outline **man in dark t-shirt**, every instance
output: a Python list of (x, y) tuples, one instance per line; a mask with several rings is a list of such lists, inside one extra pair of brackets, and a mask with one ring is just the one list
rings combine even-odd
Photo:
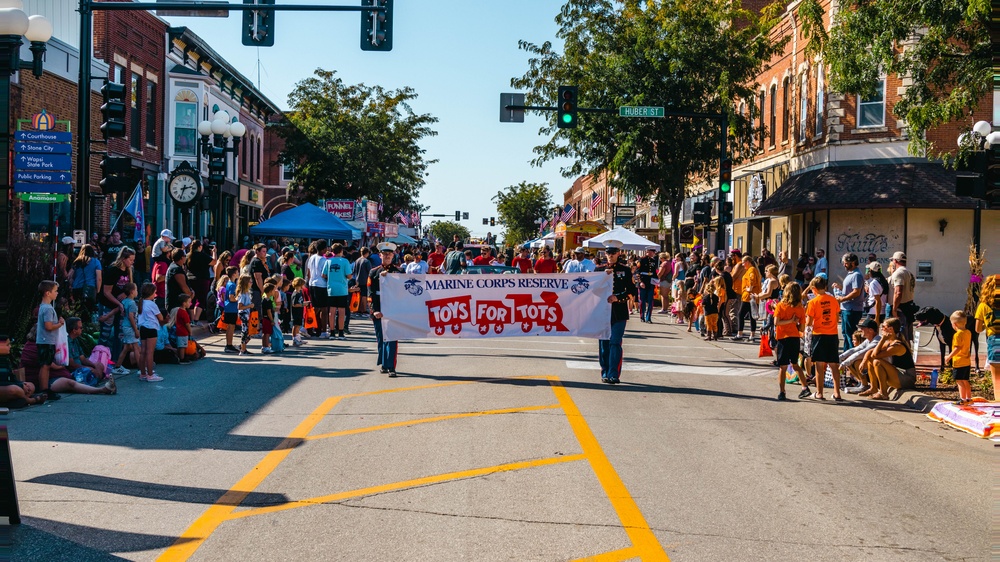
[(172, 263), (168, 268), (166, 273), (165, 288), (165, 295), (166, 313), (180, 305), (180, 295), (185, 294), (193, 296), (193, 292), (190, 288), (187, 282), (187, 271), (184, 266), (186, 262), (187, 258), (183, 250), (177, 250), (171, 255), (172, 259)]

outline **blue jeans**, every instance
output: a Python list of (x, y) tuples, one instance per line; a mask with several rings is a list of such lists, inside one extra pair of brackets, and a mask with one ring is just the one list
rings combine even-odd
[(640, 319), (647, 322), (650, 322), (653, 308), (653, 300), (655, 288), (651, 283), (646, 283), (646, 287), (638, 289), (640, 309), (639, 310)]
[(854, 347), (851, 338), (861, 320), (863, 313), (862, 311), (854, 311), (840, 310), (841, 325), (841, 329), (843, 333), (843, 343), (842, 350), (846, 351)]
[(621, 371), (623, 357), (622, 344), (624, 333), (626, 326), (626, 321), (622, 320), (611, 324), (611, 335), (609, 340), (599, 340), (599, 361), (601, 368), (601, 378), (615, 380), (619, 379)]
[(372, 318), (376, 337), (377, 357), (377, 365), (389, 370), (394, 371), (396, 367), (397, 354), (398, 350), (398, 341), (384, 341), (383, 330), (381, 320)]

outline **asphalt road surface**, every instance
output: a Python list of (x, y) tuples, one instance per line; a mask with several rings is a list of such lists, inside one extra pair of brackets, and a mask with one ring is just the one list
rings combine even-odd
[(803, 400), (776, 401), (776, 374), (748, 343), (707, 343), (658, 316), (653, 325), (629, 322), (622, 385), (600, 384), (595, 342), (570, 338), (514, 338), (404, 342), (400, 346), (398, 379), (375, 371), (371, 323), (355, 319), (349, 342), (317, 341), (275, 357), (222, 355), (219, 338), (206, 339), (210, 358), (190, 366), (158, 366), (163, 383), (143, 383), (133, 375), (119, 380), (118, 396), (65, 396), (61, 401), (13, 412), (7, 417), (23, 524), (13, 530), (13, 560), (275, 560), (448, 561), (458, 560), (893, 561), (987, 560), (991, 553), (997, 463), (993, 443), (948, 429), (897, 403), (873, 403), (853, 397), (841, 404)]

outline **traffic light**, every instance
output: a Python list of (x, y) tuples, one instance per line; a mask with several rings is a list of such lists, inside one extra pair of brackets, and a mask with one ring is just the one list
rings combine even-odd
[(483, 218), (483, 224), (484, 226), (489, 224), (490, 220), (491, 219), (485, 218)]
[[(274, 24), (275, 10), (270, 10), (243, 10), (242, 44), (248, 46), (269, 47), (274, 45)], [(245, 5), (274, 5), (276, 0), (242, 0)]]
[(727, 201), (722, 203), (722, 205), (719, 220), (720, 224), (731, 224), (733, 221), (733, 203)]
[(720, 192), (723, 194), (728, 194), (732, 188), (732, 159), (726, 158), (720, 162), (720, 172), (719, 176), (720, 180)]
[(101, 111), (104, 120), (100, 127), (105, 139), (115, 137), (122, 137), (126, 136), (125, 114), (126, 110), (125, 101), (125, 85), (106, 81), (101, 89), (103, 101)]
[(492, 227), (496, 226), (496, 224), (495, 217), (491, 217), (489, 220), (489, 225)]
[(703, 202), (695, 202), (693, 208), (693, 221), (696, 226), (711, 224), (710, 217), (707, 210), (711, 203)]
[(576, 128), (578, 120), (578, 86), (560, 86), (558, 89), (557, 128)]
[(462, 215), (462, 219), (464, 220), (468, 220), (469, 218), (469, 213), (467, 212), (463, 212)]
[(385, 10), (373, 11), (365, 10), (361, 11), (361, 49), (367, 51), (392, 51), (392, 27), (393, 19), (392, 14), (393, 0), (362, 0), (362, 6), (383, 7)]
[(462, 219), (462, 215), (461, 211), (455, 211), (455, 221), (457, 222), (461, 220)]
[(134, 186), (128, 175), (131, 171), (132, 167), (131, 158), (125, 157), (118, 157), (106, 156), (100, 163), (102, 174), (102, 178), (99, 184), (103, 193), (107, 194), (121, 191), (125, 191)]
[(220, 187), (225, 183), (226, 167), (226, 155), (225, 148), (212, 145), (208, 149), (208, 155), (209, 159), (208, 168), (208, 185), (211, 187)]

